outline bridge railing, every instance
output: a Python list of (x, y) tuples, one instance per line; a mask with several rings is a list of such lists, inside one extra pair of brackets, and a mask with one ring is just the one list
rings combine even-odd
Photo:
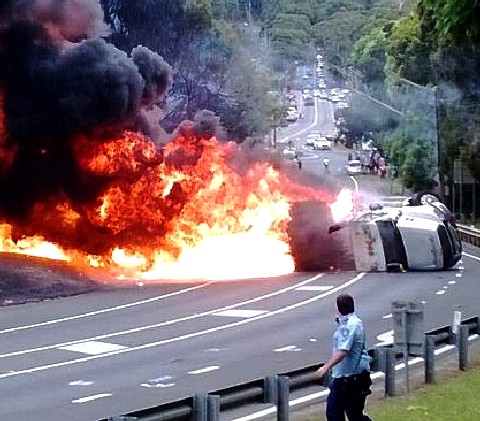
[[(315, 376), (315, 371), (324, 364), (315, 364), (291, 371), (275, 374), (225, 388), (212, 391), (207, 394), (200, 394), (121, 415), (110, 417), (99, 421), (131, 421), (135, 420), (148, 421), (181, 421), (185, 420), (204, 421), (220, 421), (220, 412), (230, 410), (239, 410), (251, 404), (273, 404), (276, 408), (276, 418), (280, 421), (287, 421), (289, 416), (289, 395), (292, 390), (306, 391), (313, 386), (326, 386), (327, 380), (322, 380)], [(461, 321), (454, 334), (452, 326), (443, 326), (425, 333), (423, 362), (425, 375), (425, 383), (433, 383), (435, 379), (435, 350), (442, 346), (451, 346), (458, 349), (458, 361), (460, 370), (466, 370), (468, 366), (469, 342), (480, 335), (480, 318), (476, 316)], [(404, 356), (390, 345), (368, 350), (372, 358), (371, 371), (380, 374), (374, 378), (384, 377), (384, 386), (385, 396), (395, 396), (395, 387), (396, 365), (400, 360), (404, 361)]]

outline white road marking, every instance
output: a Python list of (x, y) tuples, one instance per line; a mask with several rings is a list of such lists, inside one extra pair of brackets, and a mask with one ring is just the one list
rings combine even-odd
[(289, 345), (291, 346), (287, 346), (280, 348), (274, 349), (273, 352), (286, 352), (284, 351), (293, 352), (291, 351), (296, 352), (301, 351), (301, 349), (294, 345)]
[(0, 379), (38, 372), (87, 362), (95, 360), (143, 350), (198, 337), (199, 337), (251, 323), (255, 321), (281, 314), (297, 309), (316, 302), (323, 298), (336, 293), (354, 284), (360, 280), (366, 275), (364, 271), (353, 278), (334, 288), (328, 291), (310, 298), (267, 313), (262, 314), (256, 317), (244, 319), (231, 323), (210, 328), (200, 331), (184, 334), (179, 336), (148, 343), (137, 346), (111, 352), (74, 359), (20, 370), (0, 373)]
[(209, 372), (218, 370), (220, 367), (215, 365), (213, 366), (208, 366), (197, 370), (189, 371), (188, 374), (203, 374)]
[(63, 347), (59, 347), (59, 349), (84, 353), (88, 355), (98, 355), (106, 352), (110, 352), (124, 349), (127, 347), (116, 344), (97, 341), (88, 341)]
[(266, 310), (251, 310), (234, 309), (230, 310), (227, 310), (218, 312), (211, 314), (214, 316), (232, 317), (237, 318), (245, 318), (254, 317), (267, 312)]
[(463, 271), (464, 270), (464, 266), (459, 266), (458, 269), (459, 270)]
[[(473, 255), (472, 255), (468, 253), (462, 252), (462, 255), (478, 261), (480, 261), (480, 257)], [(464, 264), (463, 259), (460, 259), (458, 263), (460, 264)]]
[(384, 333), (377, 335), (377, 339), (379, 342), (374, 346), (377, 347), (388, 345), (393, 343), (394, 339), (394, 332), (395, 331), (391, 330)]
[(54, 349), (88, 341), (103, 340), (118, 336), (121, 336), (161, 327), (195, 319), (211, 315), (216, 312), (222, 311), (261, 301), (268, 298), (288, 292), (298, 287), (320, 279), (325, 274), (321, 273), (302, 281), (292, 286), (286, 287), (276, 291), (241, 302), (229, 305), (224, 307), (195, 314), (154, 324), (112, 333), (100, 335), (80, 340), (72, 341), (30, 349), (14, 351), (6, 354), (0, 354), (0, 359), (3, 358), (15, 356), (52, 349)]
[(74, 320), (90, 317), (105, 313), (121, 310), (140, 305), (147, 304), (189, 292), (198, 289), (211, 285), (208, 283), (205, 284), (194, 286), (174, 292), (154, 297), (144, 300), (130, 303), (93, 311), (63, 318), (49, 320), (44, 322), (8, 328), (0, 330), (0, 334), (8, 333), (39, 327), (47, 326), (64, 322)]
[(103, 394), (99, 394), (83, 397), (70, 401), (73, 403), (85, 403), (93, 401), (99, 399), (111, 396), (113, 395), (110, 393), (101, 393)]
[(452, 285), (456, 283), (456, 281), (455, 280), (451, 280), (447, 282), (448, 284)]
[(167, 375), (153, 379), (151, 379), (145, 382), (140, 384), (141, 387), (152, 388), (164, 388), (171, 387), (175, 386), (175, 383), (169, 382), (171, 383), (165, 383), (165, 381), (168, 381), (173, 379), (174, 378), (170, 375)]
[(314, 338), (310, 338), (309, 341), (312, 342), (317, 342), (317, 339)]
[(382, 318), (385, 319), (389, 319), (393, 317), (392, 313), (390, 313), (388, 314), (383, 316)]
[(139, 385), (142, 387), (149, 388), (163, 388), (174, 387), (175, 385), (175, 383), (157, 383), (153, 384), (147, 383), (143, 383)]
[(296, 288), (296, 290), (301, 291), (326, 291), (334, 287), (332, 286), (317, 286), (311, 285), (313, 286), (304, 286)]
[(438, 290), (436, 293), (436, 295), (444, 295), (446, 291), (444, 290)]
[(68, 383), (69, 386), (89, 386), (94, 384), (95, 383), (94, 381), (76, 380)]
[(457, 273), (454, 275), (458, 278), (461, 278), (462, 277), (462, 273)]

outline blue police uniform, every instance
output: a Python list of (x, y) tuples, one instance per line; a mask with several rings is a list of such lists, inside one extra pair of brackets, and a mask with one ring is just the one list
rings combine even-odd
[(358, 421), (363, 420), (363, 412), (366, 394), (361, 391), (360, 383), (366, 375), (370, 381), (369, 372), (371, 359), (365, 346), (365, 336), (362, 321), (354, 312), (347, 315), (339, 317), (338, 326), (333, 338), (333, 351), (342, 350), (348, 351), (346, 355), (338, 364), (332, 366), (330, 391), (327, 401), (327, 409), (326, 413), (328, 421), (344, 421), (346, 412), (349, 421)]

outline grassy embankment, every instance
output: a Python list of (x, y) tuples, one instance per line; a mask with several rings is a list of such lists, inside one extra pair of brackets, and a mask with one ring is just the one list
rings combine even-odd
[(480, 365), (467, 372), (459, 372), (452, 378), (439, 380), (437, 384), (416, 390), (414, 395), (389, 398), (375, 405), (368, 411), (374, 421), (421, 421), (425, 420), (440, 421), (480, 421), (480, 401), (479, 397), (480, 385)]

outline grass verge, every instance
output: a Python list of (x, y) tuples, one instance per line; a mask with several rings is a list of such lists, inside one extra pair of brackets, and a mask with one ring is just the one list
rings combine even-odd
[(452, 378), (439, 380), (437, 384), (423, 387), (415, 391), (415, 395), (394, 397), (386, 399), (376, 405), (369, 410), (369, 414), (374, 421), (418, 421), (422, 420), (449, 421), (480, 421), (480, 400), (477, 395), (480, 388), (480, 365), (467, 372), (459, 372)]

